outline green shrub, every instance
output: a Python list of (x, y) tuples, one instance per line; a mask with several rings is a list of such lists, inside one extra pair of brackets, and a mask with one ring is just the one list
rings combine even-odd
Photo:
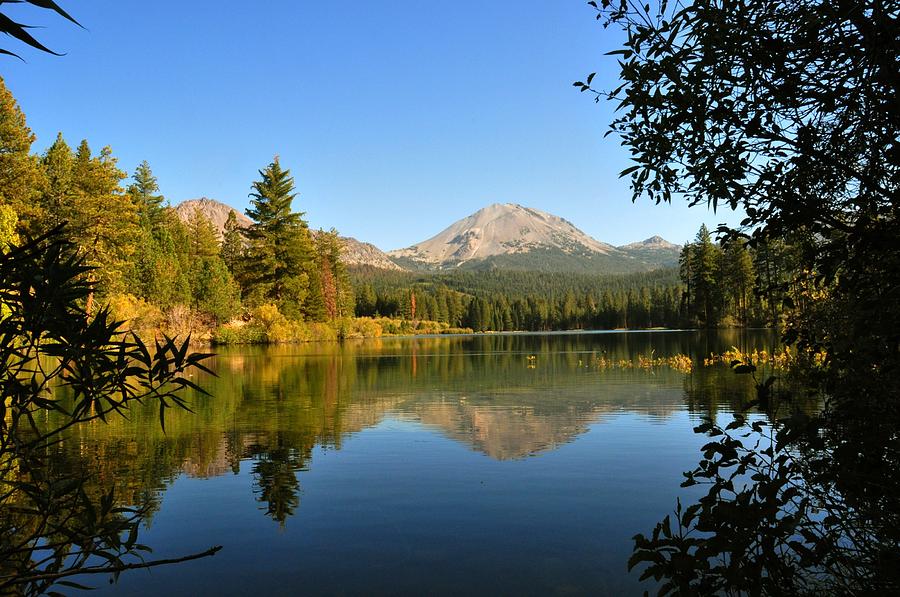
[(218, 327), (215, 331), (212, 337), (213, 344), (261, 344), (267, 341), (264, 330), (257, 325), (248, 324), (241, 321), (235, 321)]
[(339, 339), (350, 339), (373, 338), (381, 337), (383, 333), (381, 325), (373, 319), (369, 318), (343, 318), (337, 322), (337, 331)]
[(143, 337), (151, 335), (164, 324), (164, 316), (159, 308), (142, 299), (130, 294), (115, 294), (108, 297), (107, 301), (109, 308), (115, 319), (126, 322), (127, 329)]

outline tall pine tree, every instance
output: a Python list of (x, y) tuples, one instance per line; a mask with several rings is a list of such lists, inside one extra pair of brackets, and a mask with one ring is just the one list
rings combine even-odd
[(46, 227), (53, 227), (65, 221), (73, 200), (73, 174), (74, 156), (62, 133), (58, 133), (56, 140), (47, 150), (41, 160), (46, 180), (41, 203), (46, 217), (45, 221)]
[(693, 287), (695, 299), (694, 303), (696, 314), (702, 324), (708, 328), (717, 327), (721, 311), (722, 290), (719, 281), (719, 273), (721, 249), (713, 243), (709, 230), (704, 223), (700, 229), (697, 235), (692, 257), (692, 269)]
[(122, 285), (126, 272), (132, 268), (129, 260), (135, 249), (135, 242), (139, 235), (136, 211), (133, 203), (123, 191), (120, 184), (126, 175), (118, 168), (109, 148), (104, 148), (98, 157), (92, 157), (87, 141), (82, 141), (77, 150), (73, 166), (73, 188), (71, 201), (65, 211), (72, 239), (85, 257), (87, 264), (97, 268), (94, 272), (102, 292), (123, 291)]
[(244, 239), (242, 230), (237, 221), (235, 212), (233, 210), (228, 213), (224, 228), (223, 238), (220, 251), (221, 258), (231, 274), (237, 277), (238, 275), (237, 269), (243, 253), (243, 249)]
[(135, 205), (140, 223), (143, 228), (153, 230), (158, 229), (163, 223), (164, 197), (159, 194), (159, 187), (157, 178), (153, 174), (149, 164), (146, 160), (138, 165), (132, 177), (132, 182), (127, 191)]
[(136, 257), (133, 261), (131, 292), (167, 310), (177, 305), (189, 305), (192, 300), (190, 245), (191, 237), (185, 226), (172, 210), (164, 208), (165, 199), (159, 192), (158, 182), (145, 160), (137, 167), (127, 191), (136, 212), (140, 231), (137, 241)]
[(351, 316), (354, 312), (355, 300), (347, 269), (341, 258), (342, 248), (341, 241), (336, 231), (333, 229), (327, 232), (319, 230), (315, 239), (316, 254), (318, 266), (318, 275), (320, 282), (325, 316), (330, 320)]
[(297, 319), (302, 318), (310, 286), (310, 273), (314, 267), (313, 248), (307, 224), (302, 217), (304, 213), (292, 211), (292, 203), (296, 195), (294, 191), (294, 180), (287, 169), (282, 168), (277, 156), (268, 167), (259, 172), (261, 179), (253, 184), (251, 207), (245, 212), (254, 222), (247, 232), (249, 245), (246, 254), (246, 265), (244, 279), (244, 288), (251, 303), (274, 302), (286, 316)]
[(231, 274), (220, 256), (220, 248), (215, 228), (198, 207), (187, 221), (189, 266), (188, 270), (191, 287), (192, 303), (193, 308), (200, 312), (211, 316), (218, 322), (226, 320), (235, 314), (239, 306), (239, 290)]
[(750, 300), (756, 277), (753, 260), (744, 242), (733, 240), (726, 245), (723, 260), (723, 272), (729, 300), (733, 308), (737, 321), (742, 325), (748, 325), (750, 318), (749, 310)]

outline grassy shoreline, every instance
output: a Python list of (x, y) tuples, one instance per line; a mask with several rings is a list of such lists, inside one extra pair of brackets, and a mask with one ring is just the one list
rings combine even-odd
[(313, 342), (339, 342), (344, 340), (389, 337), (408, 337), (437, 336), (598, 333), (688, 331), (683, 328), (664, 327), (599, 329), (476, 331), (470, 328), (452, 327), (448, 323), (426, 320), (412, 320), (384, 317), (347, 317), (327, 322), (298, 321), (285, 317), (275, 305), (262, 305), (229, 322), (221, 323), (209, 319), (186, 307), (174, 307), (164, 312), (146, 302), (129, 295), (116, 295), (108, 298), (109, 308), (116, 319), (127, 322), (127, 329), (148, 340), (166, 335), (172, 337), (191, 337), (194, 344), (210, 346), (291, 344)]

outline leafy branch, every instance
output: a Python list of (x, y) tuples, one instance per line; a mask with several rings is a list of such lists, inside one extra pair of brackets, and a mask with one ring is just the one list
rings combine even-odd
[[(43, 9), (52, 11), (78, 26), (84, 28), (81, 24), (56, 3), (52, 0), (0, 0), (0, 33), (3, 33), (37, 50), (58, 56), (63, 55), (48, 48), (28, 32), (32, 26), (16, 22), (3, 12), (2, 4), (28, 4)], [(0, 48), (0, 54), (12, 56), (24, 61), (19, 55), (9, 50)]]

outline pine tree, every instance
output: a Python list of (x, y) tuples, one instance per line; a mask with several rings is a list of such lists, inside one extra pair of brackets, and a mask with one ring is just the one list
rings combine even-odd
[(716, 327), (720, 318), (721, 289), (718, 283), (721, 250), (712, 241), (708, 228), (703, 224), (698, 232), (693, 252), (692, 267), (693, 284), (695, 296), (695, 305), (699, 316), (704, 326), (708, 328)]
[(45, 214), (39, 201), (40, 191), (44, 183), (43, 174), (37, 158), (29, 153), (35, 137), (27, 125), (25, 117), (13, 96), (6, 86), (4, 80), (0, 76), (0, 205), (9, 205), (18, 216), (19, 230), (33, 234), (40, 232), (43, 218)]
[(156, 230), (162, 223), (164, 206), (163, 208), (164, 197), (158, 194), (159, 190), (158, 181), (152, 172), (149, 164), (145, 159), (136, 169), (132, 177), (132, 183), (128, 188), (127, 193), (134, 201), (141, 226), (147, 229)]
[(164, 309), (168, 309), (177, 305), (190, 305), (192, 298), (192, 291), (189, 270), (190, 266), (189, 251), (189, 236), (186, 227), (172, 210), (165, 210), (160, 228), (148, 238), (145, 275), (142, 279), (143, 297)]
[(238, 223), (236, 215), (234, 211), (229, 211), (225, 224), (223, 238), (220, 251), (220, 255), (222, 259), (229, 271), (233, 276), (238, 276), (236, 269), (241, 259), (243, 251), (243, 236), (241, 228)]
[(749, 321), (749, 308), (750, 296), (755, 280), (755, 271), (752, 258), (744, 243), (732, 240), (726, 247), (724, 255), (724, 280), (730, 299), (734, 306), (737, 320), (743, 325), (747, 325)]
[(307, 224), (302, 218), (303, 212), (292, 212), (292, 201), (297, 196), (294, 192), (294, 181), (288, 170), (282, 168), (277, 157), (268, 167), (260, 172), (261, 179), (253, 184), (252, 206), (245, 211), (254, 223), (247, 232), (249, 246), (246, 255), (245, 286), (251, 299), (257, 302), (274, 301), (286, 316), (299, 319), (303, 316), (305, 303), (310, 289), (310, 273), (314, 267), (313, 250)]
[(228, 320), (236, 314), (240, 307), (240, 292), (238, 287), (224, 263), (217, 254), (200, 260), (192, 273), (193, 291), (194, 304), (196, 309), (210, 316), (218, 323)]
[(341, 257), (342, 253), (342, 243), (335, 229), (325, 232), (320, 230), (317, 234), (315, 240), (318, 269), (326, 315), (330, 319), (352, 316), (355, 306), (355, 298), (347, 269)]
[(186, 225), (189, 239), (189, 259), (193, 262), (197, 262), (214, 256), (218, 256), (220, 250), (216, 232), (214, 225), (210, 222), (199, 208), (195, 208)]
[(694, 317), (694, 275), (693, 271), (694, 263), (694, 244), (687, 242), (684, 245), (679, 258), (679, 275), (684, 287), (681, 302), (681, 309), (685, 318), (689, 321)]
[(119, 169), (109, 147), (104, 148), (98, 157), (92, 157), (87, 141), (82, 141), (77, 151), (73, 165), (73, 189), (70, 203), (65, 212), (69, 220), (70, 235), (85, 257), (87, 264), (94, 267), (99, 289), (106, 292), (120, 290), (126, 273), (130, 266), (128, 261), (135, 248), (135, 241), (140, 236), (134, 204), (123, 191), (120, 185), (126, 174)]
[(205, 216), (200, 209), (196, 208), (186, 224), (188, 243), (187, 247), (189, 262), (188, 270), (193, 308), (212, 317), (218, 322), (229, 319), (236, 313), (239, 306), (239, 290), (232, 276), (220, 255), (220, 249), (214, 226)]
[(314, 266), (308, 273), (308, 285), (305, 300), (302, 309), (302, 316), (309, 321), (324, 321), (328, 319), (328, 311), (326, 303), (325, 288), (325, 281), (321, 272), (318, 266)]
[(316, 255), (316, 279), (318, 283), (318, 291), (321, 295), (321, 311), (319, 317), (332, 321), (338, 318), (338, 291), (330, 245), (330, 234), (320, 230), (316, 235), (314, 240)]
[(72, 206), (74, 155), (63, 137), (62, 133), (58, 133), (57, 138), (44, 154), (41, 161), (46, 181), (41, 202), (43, 211), (45, 215), (45, 226), (49, 228), (58, 225), (66, 220)]
[(365, 284), (359, 289), (356, 305), (356, 315), (363, 317), (371, 317), (375, 315), (377, 311), (377, 296), (372, 284)]

